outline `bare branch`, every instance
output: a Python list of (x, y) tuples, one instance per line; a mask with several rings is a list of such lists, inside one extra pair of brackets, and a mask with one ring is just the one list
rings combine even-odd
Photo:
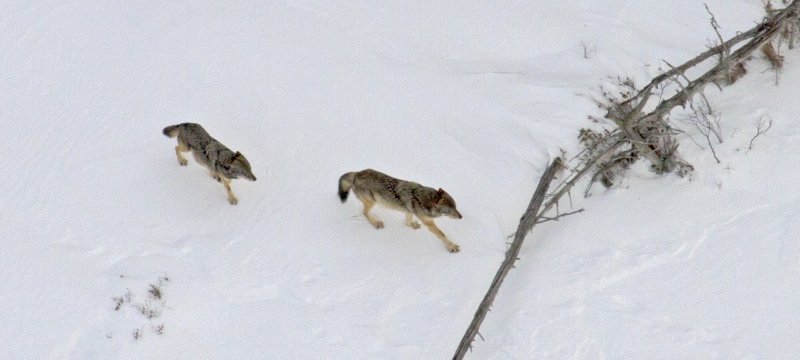
[(762, 135), (766, 134), (766, 132), (770, 130), (774, 123), (771, 118), (763, 117), (756, 122), (756, 133), (750, 140), (748, 148), (748, 153), (753, 147), (755, 139)]
[(567, 216), (579, 213), (584, 211), (583, 207), (581, 209), (574, 211), (566, 213), (560, 214), (554, 217), (547, 217), (541, 216), (538, 218), (543, 219), (538, 221), (537, 220), (537, 224), (544, 223), (550, 221), (557, 221), (561, 218)]
[(707, 4), (704, 3), (704, 6), (707, 12), (710, 16), (710, 22), (713, 29), (719, 40), (721, 48), (720, 55), (720, 62), (723, 63), (727, 61), (725, 60), (729, 57), (730, 53), (722, 36), (719, 31), (720, 27), (714, 15), (709, 8)]

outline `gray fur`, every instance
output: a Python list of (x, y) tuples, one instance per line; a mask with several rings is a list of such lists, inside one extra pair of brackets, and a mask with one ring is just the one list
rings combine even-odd
[(163, 133), (169, 137), (176, 137), (178, 142), (176, 152), (180, 165), (186, 165), (186, 161), (180, 153), (190, 151), (197, 162), (209, 169), (211, 176), (225, 185), (231, 204), (236, 204), (238, 201), (231, 191), (229, 184), (231, 179), (243, 178), (252, 181), (257, 180), (246, 158), (241, 153), (232, 151), (208, 134), (201, 125), (193, 123), (182, 123), (164, 128)]
[(433, 223), (433, 219), (440, 216), (446, 216), (456, 219), (461, 219), (462, 215), (458, 212), (454, 199), (442, 189), (426, 187), (414, 182), (398, 179), (372, 169), (367, 169), (357, 172), (349, 172), (341, 176), (339, 182), (339, 196), (342, 202), (346, 202), (348, 193), (350, 189), (364, 205), (364, 214), (373, 226), (379, 229), (383, 227), (383, 223), (369, 213), (374, 204), (380, 204), (389, 208), (405, 212), (407, 225), (417, 229), (420, 225), (412, 220), (412, 215), (418, 218), (438, 237), (442, 240), (451, 252), (459, 252), (459, 246), (451, 242)]

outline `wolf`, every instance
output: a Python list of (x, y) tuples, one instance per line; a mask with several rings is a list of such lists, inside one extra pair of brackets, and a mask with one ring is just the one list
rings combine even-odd
[(227, 193), (229, 203), (233, 205), (238, 204), (238, 200), (231, 190), (230, 183), (232, 179), (243, 178), (256, 182), (256, 176), (252, 173), (250, 163), (240, 152), (234, 152), (208, 134), (201, 125), (193, 123), (183, 123), (169, 126), (163, 129), (163, 134), (171, 138), (177, 138), (178, 145), (174, 147), (180, 166), (186, 166), (188, 162), (181, 153), (191, 151), (196, 161), (204, 166), (209, 170), (212, 177), (223, 184)]
[(341, 202), (345, 203), (351, 189), (356, 196), (363, 204), (363, 213), (367, 219), (377, 230), (384, 227), (384, 223), (371, 215), (370, 211), (376, 203), (392, 209), (405, 212), (406, 217), (405, 224), (415, 229), (420, 228), (420, 224), (413, 219), (414, 215), (433, 233), (440, 239), (451, 253), (457, 253), (461, 248), (449, 239), (434, 223), (434, 218), (444, 215), (456, 219), (461, 219), (462, 215), (458, 212), (454, 199), (440, 187), (438, 190), (423, 186), (417, 183), (398, 179), (372, 169), (366, 169), (361, 171), (344, 173), (340, 178), (338, 192)]

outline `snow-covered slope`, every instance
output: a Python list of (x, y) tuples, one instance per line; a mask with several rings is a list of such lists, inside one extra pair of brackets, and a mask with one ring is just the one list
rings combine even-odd
[[(714, 38), (702, 1), (643, 1), (565, 2), (532, 0), (497, 3), (402, 1), (341, 4), (323, 1), (239, 1), (229, 6), (212, 2), (0, 1), (0, 126), (6, 147), (0, 161), (7, 174), (0, 186), (0, 307), (0, 359), (439, 359), (451, 356), (495, 271), (544, 166), (563, 149), (575, 155), (577, 130), (590, 124), (586, 116), (601, 114), (589, 99), (611, 77), (630, 76), (642, 83), (657, 73), (661, 58), (676, 64), (697, 54)], [(799, 192), (796, 187), (800, 127), (794, 117), (800, 110), (793, 93), (800, 81), (799, 54), (788, 53), (779, 87), (764, 62), (754, 61), (748, 78), (710, 97), (723, 117), (724, 143), (718, 147), (722, 163), (684, 138), (682, 154), (696, 166), (694, 178), (657, 177), (638, 167), (619, 189), (596, 189), (589, 199), (572, 198), (586, 212), (536, 227), (485, 322), (471, 359), (580, 358), (790, 358), (800, 352), (800, 306)], [(339, 204), (335, 182), (342, 173), (368, 167), (446, 190), (456, 198), (463, 220), (439, 219), (438, 224), (463, 250), (450, 255), (430, 232), (404, 227), (401, 213), (377, 210), (387, 227), (377, 232), (362, 218), (358, 201)], [(163, 126), (188, 121), (201, 123), (216, 138), (249, 158), (258, 182), (234, 181), (239, 206), (228, 205), (223, 188), (199, 166), (178, 167), (173, 141), (160, 134)], [(708, 1), (726, 37), (748, 28), (763, 15), (760, 0)], [(746, 151), (759, 118), (774, 118), (775, 126)], [(161, 289), (161, 300), (149, 293), (151, 284)]]

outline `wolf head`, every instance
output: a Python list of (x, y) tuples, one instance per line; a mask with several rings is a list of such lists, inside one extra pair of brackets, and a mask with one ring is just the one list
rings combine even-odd
[(462, 215), (457, 211), (454, 199), (446, 192), (442, 189), (440, 187), (436, 193), (436, 202), (435, 209), (440, 215), (444, 215), (456, 219), (461, 219)]
[(246, 158), (238, 151), (229, 159), (231, 160), (223, 165), (223, 172), (225, 176), (231, 179), (242, 178), (247, 179), (251, 181), (256, 181), (256, 176), (252, 173), (250, 165)]

